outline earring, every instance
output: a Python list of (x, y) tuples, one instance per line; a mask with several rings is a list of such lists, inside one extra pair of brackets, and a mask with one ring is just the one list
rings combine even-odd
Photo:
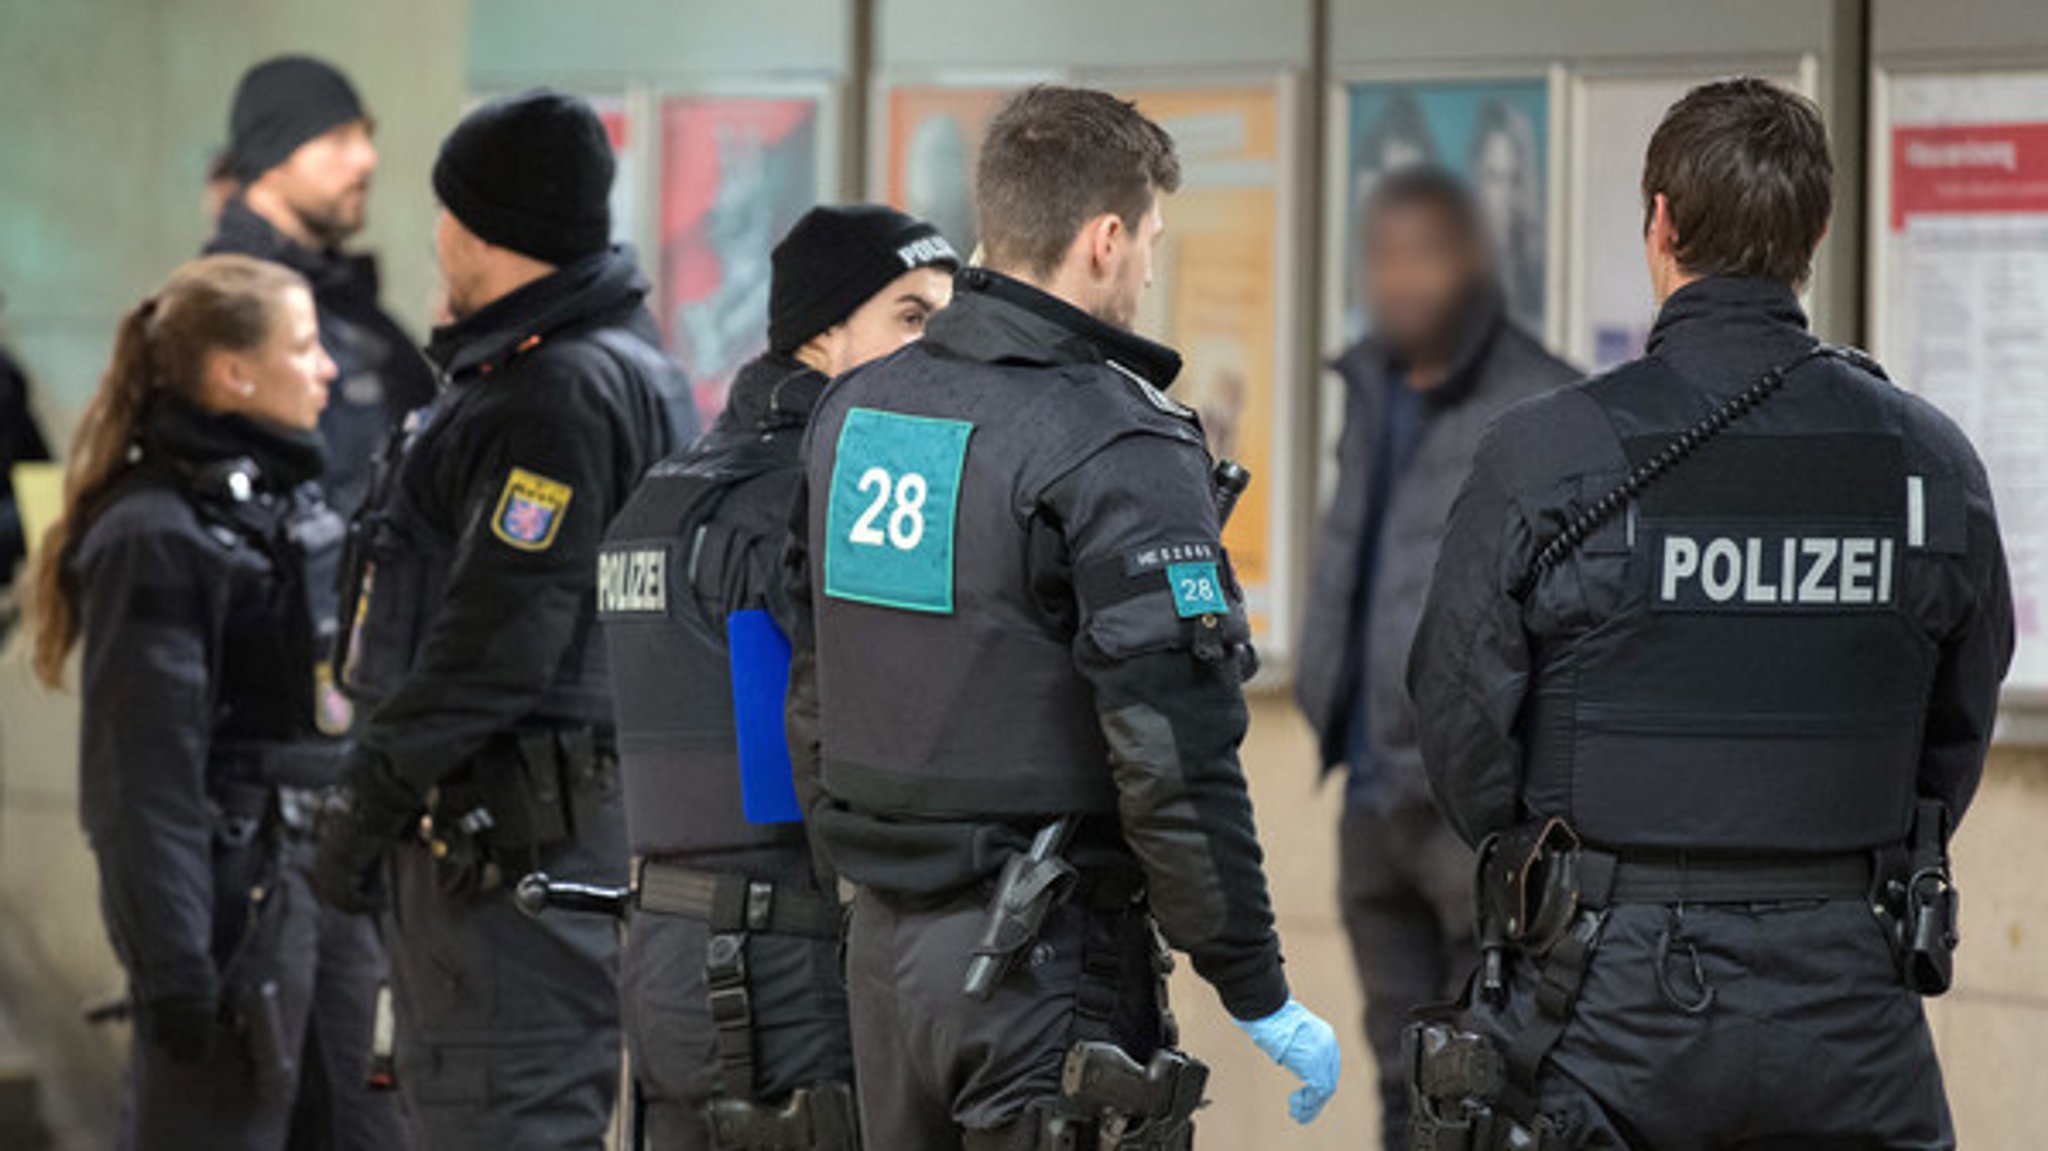
[(250, 396), (254, 394), (256, 390), (255, 384), (251, 381), (241, 381), (238, 386), (239, 393), (245, 396)]

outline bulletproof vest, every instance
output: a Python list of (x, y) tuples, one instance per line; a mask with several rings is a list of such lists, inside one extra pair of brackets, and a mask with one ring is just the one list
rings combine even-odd
[[(1854, 850), (1903, 840), (1913, 808), (1925, 703), (1937, 656), (1909, 614), (1905, 592), (1928, 541), (1924, 479), (1908, 473), (1904, 439), (1875, 403), (1828, 400), (1851, 395), (1858, 367), (1825, 358), (1789, 377), (1780, 392), (1662, 474), (1626, 512), (1582, 546), (1586, 564), (1618, 560), (1626, 571), (1619, 609), (1583, 635), (1539, 649), (1526, 730), (1525, 802), (1538, 814), (1566, 814), (1586, 839), (1615, 847), (1791, 851)], [(1662, 451), (1700, 418), (1697, 390), (1653, 358), (1586, 387), (1606, 416), (1631, 467)]]
[(728, 613), (759, 606), (770, 582), (778, 578), (792, 500), (800, 475), (797, 456), (803, 423), (799, 418), (762, 433), (750, 428), (716, 436), (687, 457), (663, 463), (650, 472), (609, 528), (599, 559), (598, 613), (609, 649), (629, 844), (638, 856), (679, 855), (764, 847), (802, 847), (800, 825), (752, 825), (744, 816), (726, 628)]
[(807, 473), (825, 790), (837, 800), (871, 815), (947, 819), (1114, 811), (1110, 763), (1090, 689), (1075, 667), (1073, 604), (1032, 586), (1033, 573), (1050, 567), (1034, 549), (1058, 547), (1058, 532), (1033, 522), (1044, 492), (1073, 467), (1116, 438), (1146, 431), (1144, 411), (1164, 420), (1111, 365), (1023, 368), (949, 358), (920, 345), (834, 386), (813, 422)]
[(340, 742), (352, 719), (348, 703), (336, 690), (325, 661), (337, 627), (337, 580), (345, 526), (311, 483), (287, 493), (259, 492), (256, 466), (248, 460), (235, 460), (193, 470), (183, 478), (202, 520), (223, 544), (252, 549), (261, 562), (237, 569), (236, 584), (228, 590), (228, 610), (216, 671), (223, 710), (213, 736), (209, 774), (216, 780), (320, 787), (339, 782)]

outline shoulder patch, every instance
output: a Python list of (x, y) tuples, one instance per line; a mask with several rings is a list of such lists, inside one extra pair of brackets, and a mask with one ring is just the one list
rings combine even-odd
[(502, 542), (518, 550), (536, 552), (547, 550), (555, 541), (563, 515), (574, 494), (570, 486), (521, 468), (512, 468), (491, 519), (492, 531)]

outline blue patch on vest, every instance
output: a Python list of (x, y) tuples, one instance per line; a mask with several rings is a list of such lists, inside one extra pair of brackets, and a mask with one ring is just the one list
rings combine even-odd
[(954, 536), (960, 484), (972, 423), (913, 416), (864, 408), (850, 410), (838, 438), (827, 509), (823, 591), (834, 598), (918, 612), (951, 614), (954, 604)]
[(789, 750), (784, 730), (785, 701), (792, 647), (767, 611), (755, 609), (732, 613), (726, 618), (744, 818), (755, 825), (800, 822), (803, 813), (796, 794)]
[(1182, 618), (1192, 618), (1207, 615), (1224, 615), (1229, 613), (1229, 607), (1225, 599), (1216, 563), (1211, 562), (1170, 564), (1166, 570), (1178, 615)]

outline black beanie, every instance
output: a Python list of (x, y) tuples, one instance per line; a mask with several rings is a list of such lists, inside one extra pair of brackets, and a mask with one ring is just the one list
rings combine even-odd
[(352, 85), (340, 71), (323, 61), (303, 56), (283, 56), (262, 62), (247, 70), (238, 84), (231, 107), (228, 151), (234, 176), (247, 183), (281, 163), (306, 142), (338, 126), (365, 118), (366, 114)]
[(577, 97), (542, 89), (489, 102), (466, 115), (444, 142), (432, 172), (432, 186), (442, 205), (473, 234), (488, 242), (558, 266), (605, 249), (611, 241), (610, 196), (615, 170), (614, 152), (604, 125), (588, 103)]
[(818, 334), (840, 323), (895, 278), (917, 267), (938, 267), (956, 271), (961, 262), (956, 252), (933, 225), (881, 204), (818, 206), (804, 215), (773, 250), (769, 327), (770, 350), (787, 356)]

